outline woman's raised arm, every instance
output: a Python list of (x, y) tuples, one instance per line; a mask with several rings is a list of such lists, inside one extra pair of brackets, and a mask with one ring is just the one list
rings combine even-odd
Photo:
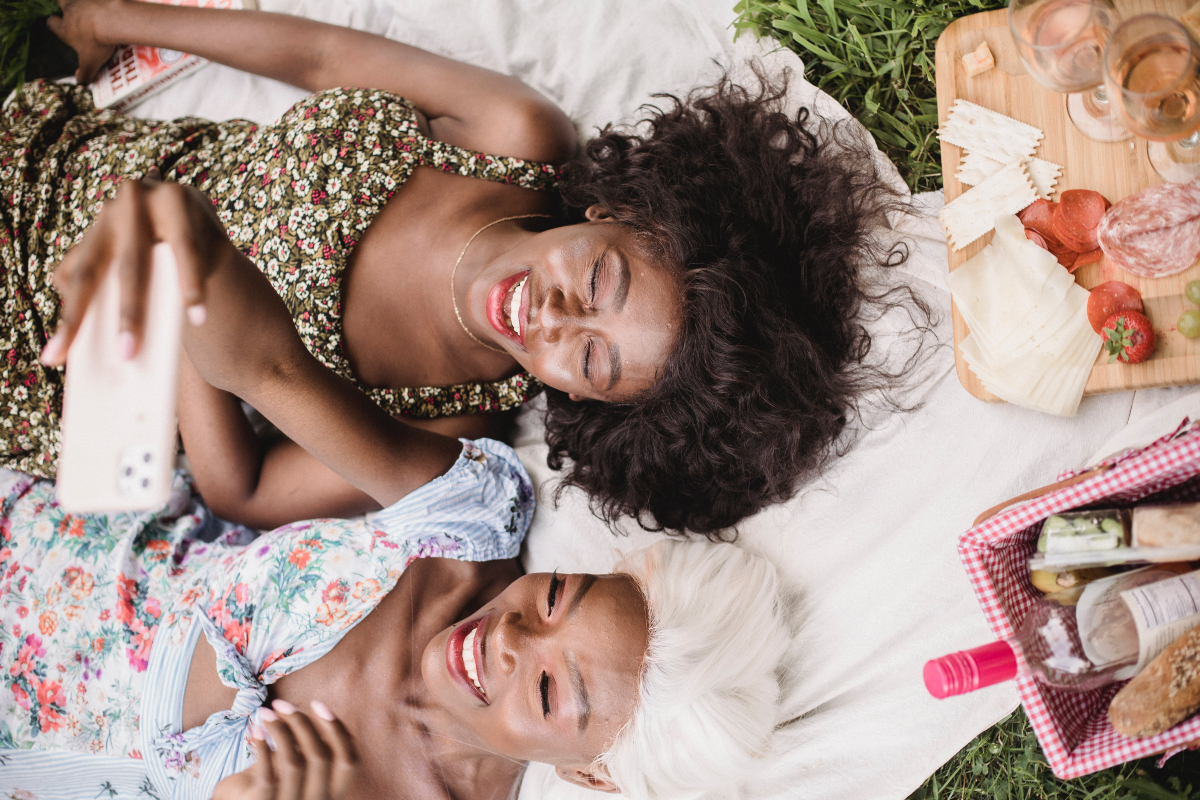
[(41, 357), (48, 363), (61, 363), (105, 268), (121, 270), (123, 318), (131, 308), (143, 313), (129, 285), (147, 274), (150, 245), (159, 240), (170, 242), (179, 262), (182, 286), (194, 288), (186, 303), (204, 303), (205, 314), (188, 314), (192, 323), (185, 325), (184, 342), (190, 361), (209, 384), (247, 400), (293, 440), (349, 483), (385, 507), (450, 469), (462, 449), (455, 439), (405, 425), (389, 416), (354, 386), (321, 364), (306, 350), (283, 303), (262, 273), (229, 242), (207, 199), (195, 189), (172, 183), (145, 183), (129, 181), (105, 207), (82, 241), (67, 254), (54, 277), (63, 297), (62, 324)]
[(282, 14), (169, 6), (132, 0), (59, 0), (64, 16), (49, 20), (50, 28), (79, 54), (78, 81), (89, 82), (118, 44), (144, 44), (189, 52), (238, 69), (274, 78), (313, 92), (345, 85), (381, 89), (407, 97), (429, 120), (432, 135), (439, 140), (507, 156), (556, 163), (575, 155), (576, 133), (569, 119), (553, 103), (515, 78), (450, 59), (373, 34)]

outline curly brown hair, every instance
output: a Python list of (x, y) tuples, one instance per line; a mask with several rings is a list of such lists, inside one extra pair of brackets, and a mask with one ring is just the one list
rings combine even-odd
[(773, 81), (759, 74), (757, 92), (722, 78), (715, 86), (692, 91), (684, 100), (667, 94), (637, 126), (605, 128), (586, 144), (585, 157), (566, 166), (560, 188), (569, 221), (580, 221), (586, 208), (595, 204), (649, 238), (667, 264), (678, 265), (683, 294), (683, 323), (674, 351), (651, 389), (631, 403), (574, 402), (563, 393), (548, 389), (546, 420), (550, 467), (567, 470), (558, 491), (576, 485), (591, 495), (593, 511), (611, 524), (628, 514), (649, 530), (692, 531), (717, 539), (733, 538), (731, 527), (768, 504), (792, 497), (798, 485), (851, 445), (848, 425), (859, 413), (864, 393), (893, 386), (914, 361), (897, 371), (867, 361), (872, 341), (863, 320), (903, 305), (918, 329), (928, 328), (930, 309), (906, 286), (883, 289), (875, 267), (895, 267), (908, 257), (904, 247), (883, 248), (871, 235), (902, 199), (878, 172), (870, 145), (852, 125), (815, 121), (806, 108), (791, 116), (782, 110), (788, 77)]

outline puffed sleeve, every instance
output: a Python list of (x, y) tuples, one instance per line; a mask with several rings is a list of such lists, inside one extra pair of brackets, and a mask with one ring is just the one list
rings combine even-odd
[(462, 440), (463, 452), (449, 471), (386, 509), (371, 516), (370, 520), (393, 538), (407, 541), (418, 557), (439, 556), (471, 561), (497, 560), (516, 557), (534, 511), (534, 495), (529, 477), (511, 447), (492, 439)]

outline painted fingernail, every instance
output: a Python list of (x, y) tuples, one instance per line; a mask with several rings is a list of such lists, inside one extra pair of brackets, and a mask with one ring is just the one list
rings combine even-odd
[(136, 344), (133, 334), (128, 331), (120, 332), (119, 339), (119, 345), (122, 360), (130, 360), (134, 357)]
[(266, 741), (267, 735), (266, 729), (258, 725), (250, 725), (250, 731), (251, 737), (257, 740)]
[(265, 708), (261, 708), (259, 711), (259, 716), (262, 721), (267, 722), (277, 722), (279, 719), (278, 715), (272, 710)]
[(60, 333), (56, 333), (46, 343), (40, 356), (40, 360), (44, 365), (53, 366), (61, 359), (63, 348), (63, 337)]
[(323, 703), (321, 701), (313, 700), (310, 705), (314, 713), (319, 717), (327, 721), (335, 721), (335, 716), (331, 710)]
[(290, 715), (296, 713), (296, 708), (290, 703), (281, 699), (277, 699), (272, 702), (272, 707), (281, 714), (286, 715)]
[(203, 325), (206, 320), (207, 314), (206, 306), (203, 304), (195, 304), (188, 307), (186, 311), (189, 322), (192, 326), (199, 327)]

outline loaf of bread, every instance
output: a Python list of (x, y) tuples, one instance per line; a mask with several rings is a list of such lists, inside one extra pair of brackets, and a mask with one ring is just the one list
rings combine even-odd
[(1200, 544), (1200, 503), (1138, 507), (1133, 510), (1133, 536), (1135, 545), (1139, 547), (1159, 547)]
[(1139, 674), (1117, 693), (1109, 707), (1109, 719), (1116, 730), (1125, 736), (1140, 738), (1156, 735), (1172, 727), (1200, 709), (1200, 624), (1179, 638), (1164, 650)]

